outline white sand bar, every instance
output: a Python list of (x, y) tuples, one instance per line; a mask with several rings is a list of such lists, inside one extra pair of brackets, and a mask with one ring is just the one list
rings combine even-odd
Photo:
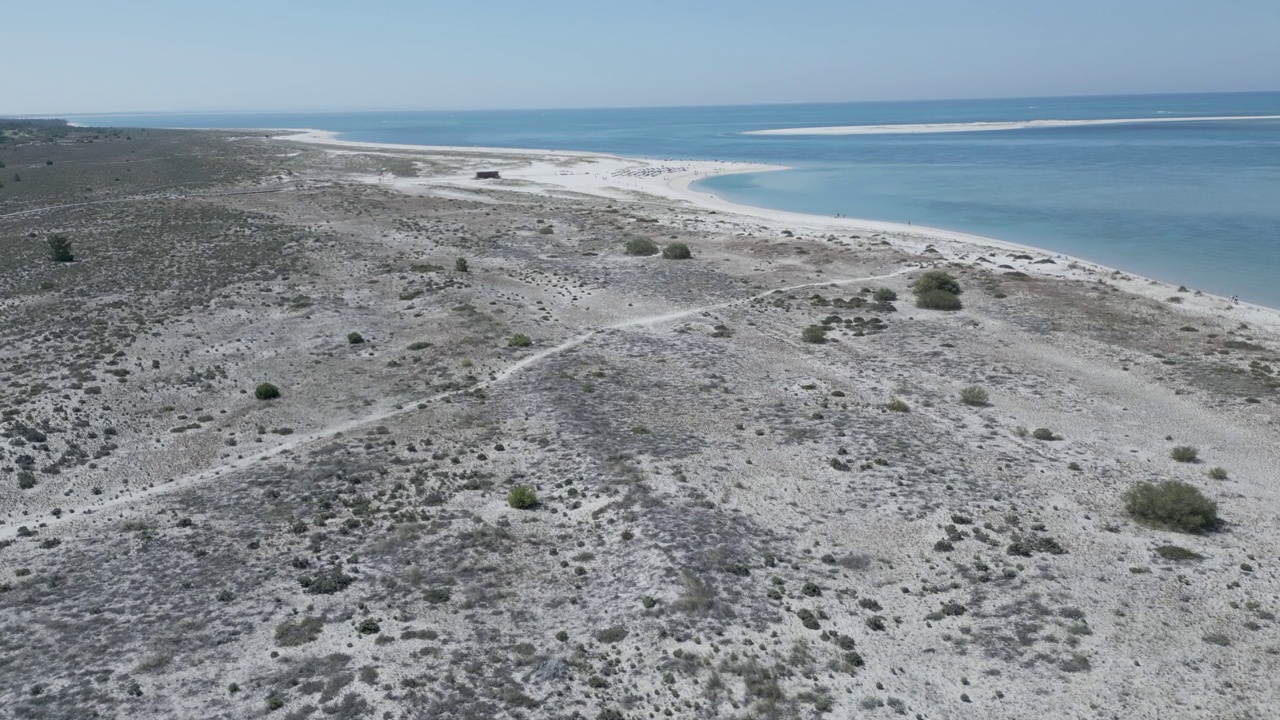
[(1174, 117), (1071, 120), (1041, 120), (997, 122), (874, 125), (829, 126), (825, 127), (772, 129), (749, 131), (742, 133), (748, 135), (857, 135), (945, 133), (991, 131), (1107, 125), (1155, 123), (1242, 121), (1251, 120), (1280, 120), (1280, 115), (1261, 116)]

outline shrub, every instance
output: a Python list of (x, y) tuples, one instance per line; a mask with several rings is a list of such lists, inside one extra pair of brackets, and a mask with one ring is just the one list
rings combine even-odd
[(882, 287), (875, 290), (873, 294), (873, 299), (881, 303), (886, 303), (894, 301), (898, 299), (897, 293), (891, 289)]
[(1195, 448), (1190, 446), (1179, 446), (1172, 449), (1170, 454), (1171, 458), (1178, 462), (1187, 463), (1196, 462), (1199, 451)]
[(810, 325), (802, 330), (801, 337), (804, 342), (811, 343), (823, 343), (826, 339), (827, 327), (820, 325)]
[(1047, 441), (1051, 441), (1059, 439), (1059, 437), (1055, 435), (1053, 431), (1047, 428), (1037, 428), (1032, 433), (1032, 437), (1037, 440)]
[(946, 311), (956, 311), (962, 309), (962, 304), (958, 296), (952, 293), (941, 290), (930, 290), (917, 295), (916, 307), (924, 309), (930, 309)]
[(534, 490), (528, 486), (524, 485), (516, 485), (509, 493), (507, 500), (509, 506), (515, 509), (527, 509), (532, 507), (537, 504), (536, 494)]
[(647, 238), (634, 238), (627, 241), (624, 252), (628, 255), (639, 256), (649, 256), (657, 254), (659, 250), (656, 244), (651, 240)]
[(665, 246), (662, 251), (662, 257), (666, 259), (690, 259), (692, 256), (689, 248), (686, 243), (677, 242), (671, 243)]
[(895, 399), (886, 404), (885, 408), (890, 411), (904, 413), (909, 411), (909, 406), (903, 400), (894, 398)]
[(356, 628), (359, 633), (363, 635), (372, 634), (376, 634), (380, 632), (380, 625), (375, 619), (367, 618), (359, 623)]
[(1217, 504), (1207, 498), (1195, 487), (1183, 482), (1167, 481), (1159, 484), (1146, 482), (1138, 484), (1126, 491), (1124, 498), (1126, 511), (1138, 521), (1181, 532), (1196, 533), (1212, 530), (1217, 521)]
[(296, 622), (288, 620), (277, 625), (275, 631), (275, 641), (277, 645), (285, 647), (292, 647), (311, 642), (318, 638), (323, 628), (323, 623), (318, 617), (306, 616)]
[(254, 393), (256, 398), (260, 400), (270, 400), (280, 397), (280, 391), (276, 386), (270, 383), (260, 383), (255, 389)]
[(455, 270), (458, 272), (462, 272), (464, 273), (469, 271), (468, 261), (464, 258), (459, 257), (455, 261)]
[(528, 335), (522, 334), (514, 334), (508, 341), (508, 345), (511, 347), (526, 347), (532, 344), (532, 340)]
[(1205, 556), (1182, 547), (1174, 545), (1164, 545), (1155, 548), (1156, 554), (1165, 559), (1174, 561), (1201, 560)]
[(959, 295), (962, 291), (956, 279), (946, 272), (939, 270), (933, 270), (924, 273), (915, 280), (911, 289), (918, 295), (934, 291), (942, 291), (954, 295)]
[(348, 587), (356, 579), (351, 576), (344, 574), (339, 566), (334, 565), (326, 572), (321, 573), (314, 578), (307, 576), (299, 578), (299, 582), (307, 594), (334, 594)]
[(1208, 471), (1207, 475), (1212, 479), (1217, 480), (1226, 480), (1228, 477), (1228, 471), (1224, 468), (1220, 467), (1216, 467)]
[(365, 341), (361, 334), (357, 332), (350, 332), (347, 337), (348, 343), (352, 345), (363, 344)]
[(50, 260), (54, 262), (71, 262), (75, 259), (72, 252), (71, 241), (67, 236), (62, 234), (55, 234), (48, 237), (49, 253)]
[(960, 393), (961, 400), (964, 404), (974, 406), (984, 406), (988, 404), (988, 394), (986, 390), (978, 386), (969, 386), (962, 389)]

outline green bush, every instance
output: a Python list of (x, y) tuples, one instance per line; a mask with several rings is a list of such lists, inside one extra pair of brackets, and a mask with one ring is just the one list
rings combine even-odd
[(74, 259), (70, 240), (66, 235), (60, 234), (55, 234), (48, 237), (49, 253), (49, 258), (54, 262), (72, 262)]
[(891, 289), (882, 287), (875, 290), (873, 294), (873, 299), (881, 303), (885, 303), (892, 302), (898, 299), (898, 294)]
[(464, 258), (459, 257), (455, 261), (455, 270), (458, 272), (462, 272), (464, 273), (469, 271), (468, 261)]
[(256, 398), (260, 400), (270, 400), (280, 397), (280, 391), (276, 386), (270, 383), (260, 383), (255, 389), (254, 393)]
[(1226, 480), (1228, 477), (1228, 472), (1225, 468), (1219, 467), (1215, 467), (1207, 472), (1208, 477), (1215, 480)]
[(1217, 522), (1217, 503), (1205, 497), (1195, 486), (1180, 481), (1167, 481), (1157, 484), (1146, 482), (1134, 486), (1124, 493), (1125, 510), (1138, 521), (1180, 532), (1199, 533), (1212, 530)]
[(1046, 441), (1051, 441), (1060, 439), (1054, 433), (1053, 431), (1047, 428), (1036, 428), (1032, 433), (1032, 437), (1037, 440)]
[(658, 253), (659, 249), (653, 241), (647, 238), (633, 238), (628, 240), (625, 246), (625, 252), (627, 255), (640, 256), (650, 256)]
[(916, 304), (917, 308), (947, 311), (957, 311), (963, 308), (962, 303), (958, 296), (953, 293), (942, 290), (930, 290), (917, 295)]
[(509, 506), (515, 509), (527, 509), (537, 505), (536, 493), (531, 487), (524, 485), (516, 485), (509, 493), (507, 500)]
[(974, 406), (984, 406), (988, 404), (988, 394), (986, 390), (978, 386), (969, 386), (962, 389), (960, 393), (961, 400), (964, 404)]
[(827, 327), (820, 325), (810, 325), (802, 330), (801, 337), (804, 342), (811, 343), (823, 343), (826, 339)]
[(297, 621), (287, 620), (277, 625), (275, 631), (275, 641), (277, 645), (285, 647), (292, 647), (311, 642), (318, 638), (323, 628), (323, 623), (318, 617), (306, 616)]
[(1165, 545), (1155, 548), (1155, 552), (1161, 557), (1168, 560), (1177, 561), (1199, 560), (1204, 559), (1203, 555), (1179, 546), (1173, 545)]
[(350, 332), (347, 337), (348, 343), (352, 345), (363, 344), (365, 341), (361, 334), (357, 332)]
[(962, 291), (957, 280), (949, 274), (940, 270), (931, 270), (919, 276), (913, 284), (912, 289), (917, 295), (934, 291), (942, 291), (954, 295), (960, 295)]
[(528, 335), (522, 334), (514, 334), (508, 341), (508, 345), (511, 347), (526, 347), (532, 344), (532, 340)]
[(896, 398), (885, 405), (885, 409), (895, 412), (903, 412), (901, 413), (909, 412), (910, 408), (906, 402)]
[(1178, 462), (1187, 463), (1196, 462), (1199, 451), (1195, 448), (1190, 446), (1179, 446), (1172, 449), (1170, 454), (1171, 458)]
[(690, 259), (692, 256), (689, 248), (686, 243), (677, 242), (671, 243), (665, 246), (662, 251), (662, 257), (666, 259)]

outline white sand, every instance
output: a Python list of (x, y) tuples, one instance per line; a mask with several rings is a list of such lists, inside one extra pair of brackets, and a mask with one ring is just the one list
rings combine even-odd
[(750, 131), (742, 133), (748, 135), (860, 135), (945, 133), (1070, 127), (1104, 125), (1160, 123), (1238, 121), (1255, 120), (1278, 120), (1280, 116), (1263, 116), (1172, 117), (1074, 120), (1058, 120), (1050, 119), (1025, 121), (918, 124), (861, 125), (773, 129)]

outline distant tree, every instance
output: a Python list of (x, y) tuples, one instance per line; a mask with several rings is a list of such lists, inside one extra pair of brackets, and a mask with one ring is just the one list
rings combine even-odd
[(455, 270), (458, 272), (468, 272), (469, 268), (467, 260), (460, 257), (455, 260)]
[(70, 239), (66, 235), (60, 234), (55, 234), (48, 237), (49, 253), (50, 259), (55, 262), (72, 262), (74, 258)]

